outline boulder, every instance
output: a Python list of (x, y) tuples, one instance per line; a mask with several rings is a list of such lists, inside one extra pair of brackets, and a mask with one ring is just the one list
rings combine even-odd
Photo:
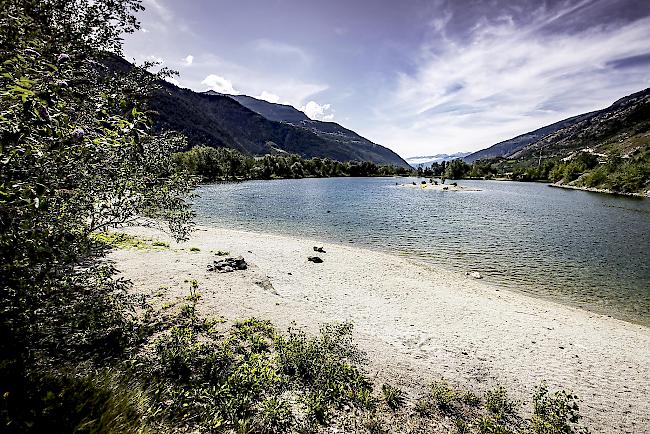
[(320, 257), (316, 256), (312, 256), (314, 257), (307, 257), (308, 261), (315, 263), (322, 263), (323, 261)]
[(228, 257), (223, 259), (217, 260), (211, 265), (207, 267), (208, 271), (220, 272), (221, 273), (232, 272), (236, 270), (247, 270), (247, 264), (245, 259), (241, 256), (235, 258), (233, 257)]
[(314, 246), (313, 249), (316, 252), (322, 253), (326, 253), (324, 249), (322, 248), (324, 247), (318, 247)]

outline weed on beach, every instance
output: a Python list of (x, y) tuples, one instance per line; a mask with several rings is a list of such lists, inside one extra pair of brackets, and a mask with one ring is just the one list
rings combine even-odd
[(153, 239), (140, 237), (120, 232), (102, 232), (92, 234), (92, 239), (99, 244), (108, 247), (120, 249), (131, 249), (146, 250), (150, 249), (159, 250), (169, 249), (169, 243)]
[[(517, 405), (509, 399), (503, 387), (486, 392), (484, 400), (472, 392), (457, 390), (445, 381), (436, 381), (429, 386), (427, 393), (411, 404), (407, 403), (405, 394), (401, 389), (386, 383), (379, 387), (365, 373), (365, 356), (357, 347), (352, 339), (353, 326), (349, 323), (326, 324), (313, 336), (293, 326), (285, 332), (277, 330), (269, 320), (250, 318), (227, 323), (223, 318), (213, 319), (199, 315), (200, 294), (199, 281), (191, 280), (185, 302), (172, 310), (177, 303), (165, 303), (157, 314), (150, 306), (140, 328), (133, 329), (139, 336), (129, 358), (111, 368), (83, 366), (59, 376), (58, 384), (44, 386), (55, 394), (46, 393), (42, 411), (68, 417), (65, 421), (57, 422), (75, 432), (134, 432), (144, 433), (165, 431), (274, 433), (295, 432), (328, 432), (331, 428), (350, 432), (388, 433), (397, 431), (408, 433), (432, 432), (479, 433), (587, 433), (579, 424), (577, 397), (564, 391), (550, 393), (545, 383), (535, 390), (533, 417), (528, 421), (517, 415)], [(111, 429), (103, 431), (104, 423)]]

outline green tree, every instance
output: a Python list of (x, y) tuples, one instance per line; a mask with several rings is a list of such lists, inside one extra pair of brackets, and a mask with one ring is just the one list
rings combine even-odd
[(471, 168), (468, 164), (458, 158), (447, 163), (444, 174), (446, 179), (461, 179), (465, 177), (469, 174)]
[(164, 224), (180, 239), (188, 232), (192, 214), (183, 199), (193, 185), (193, 178), (178, 172), (170, 158), (172, 151), (184, 146), (183, 139), (167, 134), (153, 135), (146, 112), (146, 94), (156, 88), (156, 78), (141, 68), (119, 68), (113, 56), (120, 53), (121, 35), (139, 29), (134, 14), (142, 9), (139, 0), (104, 1), (84, 0), (3, 0), (0, 21), (0, 272), (0, 410), (3, 425), (19, 433), (27, 430), (37, 417), (26, 403), (42, 401), (34, 385), (41, 376), (75, 360), (107, 359), (125, 349), (132, 324), (128, 315), (129, 302), (122, 282), (111, 279), (114, 269), (98, 260), (104, 252), (92, 236), (94, 232), (129, 223)]

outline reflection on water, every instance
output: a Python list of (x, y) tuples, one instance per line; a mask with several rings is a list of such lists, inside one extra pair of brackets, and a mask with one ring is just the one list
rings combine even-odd
[(420, 180), (407, 178), (338, 178), (266, 181), (208, 185), (199, 188), (195, 205), (198, 223), (241, 229), (297, 234), (315, 238), (390, 250), (413, 258), (460, 271), (477, 270), (493, 283), (650, 326), (650, 200), (550, 188), (544, 184), (463, 180), (461, 184), (482, 189), (477, 192), (440, 192), (400, 187), (395, 185)]

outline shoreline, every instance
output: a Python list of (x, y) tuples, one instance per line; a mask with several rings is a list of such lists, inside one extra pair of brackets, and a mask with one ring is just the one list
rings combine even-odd
[[(546, 379), (551, 387), (572, 390), (582, 399), (581, 411), (594, 431), (641, 432), (650, 424), (650, 405), (647, 401), (650, 391), (650, 328), (509, 290), (389, 253), (299, 237), (198, 226), (188, 243), (172, 244), (167, 251), (115, 250), (109, 257), (125, 277), (133, 280), (135, 293), (146, 294), (164, 292), (160, 299), (168, 301), (187, 295), (187, 279), (197, 279), (203, 298), (199, 309), (208, 314), (236, 319), (254, 316), (269, 319), (283, 330), (295, 324), (313, 332), (324, 322), (351, 320), (355, 325), (354, 339), (369, 358), (368, 371), (371, 376), (395, 382), (409, 392), (420, 390), (429, 382), (443, 377), (453, 384), (481, 391), (500, 383), (505, 385), (517, 400), (529, 401), (533, 388)], [(207, 272), (206, 268), (216, 257), (211, 251), (228, 250), (232, 256), (242, 255), (251, 265), (248, 270), (222, 274)], [(159, 232), (140, 228), (129, 228), (124, 232), (170, 241)], [(325, 259), (322, 264), (309, 263), (306, 258), (315, 254)], [(324, 246), (325, 254), (314, 253), (312, 246)], [(191, 246), (201, 249), (191, 253)]]
[(646, 193), (632, 193), (618, 192), (606, 189), (601, 189), (590, 187), (584, 187), (562, 184), (552, 183), (547, 185), (551, 186), (550, 187), (581, 191), (588, 192), (607, 194), (618, 196), (630, 197), (643, 198), (650, 198), (650, 192)]

